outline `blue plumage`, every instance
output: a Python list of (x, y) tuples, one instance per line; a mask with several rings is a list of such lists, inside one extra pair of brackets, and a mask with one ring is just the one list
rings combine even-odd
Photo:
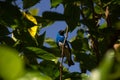
[[(67, 41), (66, 39), (64, 46), (63, 55), (64, 56), (67, 58), (68, 64), (69, 66), (74, 65), (74, 64), (71, 57), (71, 50)], [(64, 35), (64, 31), (62, 30), (60, 30), (57, 35), (56, 38), (56, 42), (61, 51), (62, 51), (62, 46), (64, 42), (65, 36)]]
[(62, 42), (63, 44), (65, 37), (66, 36), (60, 35), (58, 32), (56, 39), (56, 41), (57, 43)]

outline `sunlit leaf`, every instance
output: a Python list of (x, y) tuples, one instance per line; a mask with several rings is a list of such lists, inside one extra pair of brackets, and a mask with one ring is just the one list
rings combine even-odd
[(33, 26), (30, 28), (28, 28), (28, 30), (31, 36), (34, 38), (36, 37), (36, 35), (38, 28), (36, 18), (33, 18), (35, 17), (30, 14), (25, 14), (27, 13), (23, 12), (24, 16), (29, 20), (35, 24), (35, 26)]
[(30, 71), (31, 72), (28, 72), (22, 77), (15, 80), (52, 80), (50, 77), (44, 74), (43, 73)]
[(104, 58), (100, 64), (98, 68), (94, 69), (91, 74), (90, 79), (91, 80), (95, 79), (96, 80), (108, 80), (110, 76), (109, 75), (113, 64), (114, 58), (115, 53), (114, 52), (113, 50), (109, 50), (104, 57)]
[(107, 23), (106, 22), (102, 24), (99, 26), (99, 29), (102, 29), (107, 28)]
[(23, 75), (24, 71), (23, 61), (21, 59), (18, 55), (18, 52), (12, 49), (1, 45), (0, 48), (0, 77), (1, 77), (6, 80), (16, 80), (16, 78), (21, 77)]
[(29, 10), (30, 14), (34, 15), (34, 16), (38, 15), (39, 10), (37, 8), (33, 8)]
[(107, 80), (108, 76), (113, 64), (114, 58), (115, 53), (114, 52), (113, 50), (109, 50), (106, 54), (104, 58), (99, 67), (100, 72), (100, 76), (101, 76), (100, 80)]
[(81, 76), (83, 80), (88, 80), (89, 76), (88, 74), (82, 73)]
[(52, 9), (53, 7), (57, 7), (62, 1), (63, 0), (51, 0), (51, 5)]

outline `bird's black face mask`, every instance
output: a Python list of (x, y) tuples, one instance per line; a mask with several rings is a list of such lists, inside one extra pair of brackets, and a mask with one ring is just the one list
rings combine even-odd
[(59, 34), (63, 36), (64, 34), (64, 30), (60, 30), (59, 33)]

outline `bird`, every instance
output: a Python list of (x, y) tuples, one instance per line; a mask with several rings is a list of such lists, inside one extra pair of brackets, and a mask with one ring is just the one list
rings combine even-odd
[[(68, 62), (68, 66), (74, 65), (74, 62), (72, 60), (72, 56), (70, 47), (68, 41), (66, 40), (65, 39), (64, 33), (66, 32), (63, 30), (59, 30), (59, 31), (56, 37), (56, 43), (59, 48), (61, 52), (62, 55), (62, 45), (63, 47), (64, 45), (63, 51), (63, 55), (61, 56), (65, 57), (66, 57), (66, 58)], [(64, 41), (64, 39), (65, 40), (65, 44)]]

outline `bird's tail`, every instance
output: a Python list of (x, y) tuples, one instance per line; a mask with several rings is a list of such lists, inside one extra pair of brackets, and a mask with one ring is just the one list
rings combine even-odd
[(71, 53), (68, 48), (65, 48), (64, 51), (64, 55), (66, 56), (68, 63), (69, 66), (74, 65), (74, 61), (73, 63)]
[(71, 58), (69, 61), (68, 59), (68, 64), (69, 66), (74, 65), (74, 63)]

